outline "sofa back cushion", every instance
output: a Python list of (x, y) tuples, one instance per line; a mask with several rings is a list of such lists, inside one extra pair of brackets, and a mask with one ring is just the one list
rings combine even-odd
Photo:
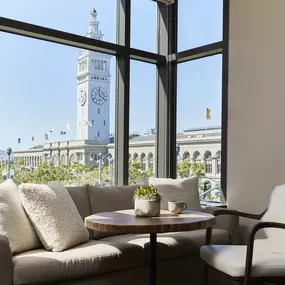
[(168, 201), (175, 200), (181, 200), (187, 203), (187, 210), (200, 210), (201, 208), (199, 197), (198, 186), (198, 178), (197, 176), (185, 179), (177, 179), (161, 178), (149, 177), (149, 184), (154, 186), (163, 194), (161, 205), (162, 210), (168, 210)]
[(85, 218), (86, 217), (91, 215), (91, 208), (88, 194), (87, 185), (82, 185), (84, 186), (66, 186), (66, 188), (70, 195), (73, 201), (77, 208), (79, 213), (82, 218), (83, 222)]
[[(87, 187), (87, 185), (84, 185), (80, 186), (66, 186), (66, 188), (74, 202), (76, 206), (83, 221), (84, 221), (85, 217), (90, 216), (91, 214), (91, 210), (88, 192)], [(92, 239), (92, 230), (88, 229), (90, 239)]]
[[(139, 185), (106, 187), (106, 188), (88, 185), (88, 190), (92, 215), (97, 213), (114, 211), (126, 209), (133, 209), (133, 197), (134, 191)], [(93, 238), (98, 239), (112, 235), (112, 233), (93, 231)]]
[(58, 182), (52, 182), (47, 185), (31, 184), (21, 184), (19, 188), (22, 203), (33, 224), (40, 239), (46, 249), (53, 251), (62, 251), (88, 241), (89, 239), (89, 234), (83, 223), (82, 219), (70, 195), (64, 186)]
[(0, 234), (5, 235), (9, 240), (12, 252), (14, 254), (34, 249), (41, 247), (41, 244), (32, 225), (29, 220), (22, 206), (20, 199), (19, 192), (17, 187), (13, 181), (9, 179), (3, 183), (0, 184)]

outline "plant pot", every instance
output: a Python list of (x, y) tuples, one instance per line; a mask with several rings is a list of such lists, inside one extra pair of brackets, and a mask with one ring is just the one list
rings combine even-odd
[(147, 200), (135, 198), (135, 215), (141, 217), (156, 217), (160, 215), (160, 200)]

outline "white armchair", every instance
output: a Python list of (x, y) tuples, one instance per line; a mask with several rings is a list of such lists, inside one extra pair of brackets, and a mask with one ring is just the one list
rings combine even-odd
[[(211, 245), (211, 229), (207, 229), (207, 235), (206, 239), (208, 245), (201, 247), (200, 254), (201, 258), (205, 263), (204, 284), (206, 285), (208, 281), (207, 279), (209, 266), (214, 269), (224, 276), (230, 279), (245, 285), (260, 284), (267, 282), (273, 282), (279, 284), (285, 284), (285, 184), (275, 188), (271, 195), (268, 209), (260, 215), (254, 215), (237, 211), (223, 210), (218, 210), (212, 214), (216, 216), (225, 214), (229, 214), (252, 219), (261, 220), (252, 228), (247, 245)], [(260, 229), (264, 229), (267, 239), (255, 239), (255, 235)]]

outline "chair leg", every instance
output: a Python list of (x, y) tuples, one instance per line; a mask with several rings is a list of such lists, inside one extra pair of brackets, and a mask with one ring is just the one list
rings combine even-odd
[(203, 278), (204, 276), (203, 284), (206, 285), (208, 284), (208, 268), (207, 264), (204, 264), (204, 274)]

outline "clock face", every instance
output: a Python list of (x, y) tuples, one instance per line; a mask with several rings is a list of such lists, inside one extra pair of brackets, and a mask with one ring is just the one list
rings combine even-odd
[(95, 87), (92, 91), (91, 93), (91, 97), (93, 102), (98, 105), (100, 105), (104, 104), (107, 100), (107, 93), (103, 88), (99, 87)]
[(79, 97), (79, 101), (81, 106), (85, 106), (83, 105), (87, 102), (86, 101), (87, 98), (86, 91), (82, 89), (80, 92)]

